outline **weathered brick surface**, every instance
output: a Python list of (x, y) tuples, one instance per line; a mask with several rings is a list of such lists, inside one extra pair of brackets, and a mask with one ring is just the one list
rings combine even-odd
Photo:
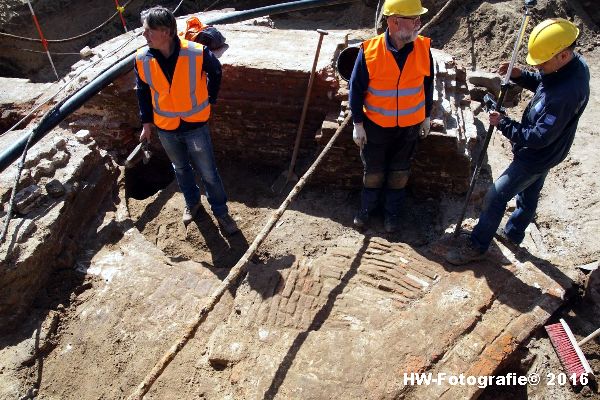
[[(543, 324), (560, 305), (566, 289), (573, 284), (566, 275), (555, 281), (531, 263), (526, 263), (526, 268), (519, 267), (507, 268), (516, 274), (512, 279), (520, 281), (528, 285), (539, 285), (545, 288), (545, 293), (538, 292), (536, 296), (521, 296), (517, 303), (520, 310), (515, 309), (515, 299), (507, 303), (507, 297), (512, 295), (510, 285), (502, 290), (497, 289), (501, 295), (497, 296), (488, 307), (483, 308), (484, 313), (476, 322), (473, 328), (466, 330), (464, 336), (451, 345), (442, 360), (429, 370), (434, 375), (441, 372), (455, 376), (487, 376), (494, 375), (516, 348), (536, 329)], [(483, 389), (476, 386), (462, 385), (451, 386), (447, 383), (440, 388), (434, 385), (414, 387), (410, 393), (415, 398), (440, 398), (445, 399), (468, 398), (476, 398)]]
[[(350, 270), (355, 249), (340, 247), (335, 247), (309, 265), (304, 258), (293, 264), (287, 275), (283, 289), (272, 297), (266, 298), (250, 293), (238, 295), (239, 309), (244, 315), (244, 326), (256, 326), (260, 324), (306, 329), (309, 321), (313, 321), (318, 311), (328, 300), (331, 293), (342, 284), (342, 279), (349, 274), (358, 276), (345, 286), (343, 292), (338, 295), (339, 305), (332, 312), (332, 316), (324, 323), (340, 327), (380, 322), (384, 324), (386, 314), (378, 315), (375, 304), (379, 302), (389, 302), (391, 309), (398, 310), (406, 306), (409, 301), (420, 299), (438, 278), (435, 272), (422, 273), (428, 269), (428, 262), (408, 247), (400, 244), (393, 244), (381, 239), (373, 239), (356, 271)], [(260, 304), (248, 306), (252, 301)], [(374, 304), (371, 308), (365, 303)], [(270, 306), (264, 307), (264, 302)]]
[[(219, 103), (215, 108), (211, 124), (214, 133), (213, 140), (217, 156), (244, 163), (267, 165), (282, 168), (289, 162), (297, 133), (310, 71), (278, 70), (252, 68), (252, 60), (248, 60), (248, 67), (233, 66), (224, 64), (224, 76)], [(339, 103), (330, 97), (337, 89), (338, 84), (334, 77), (334, 70), (329, 66), (319, 71), (314, 81), (305, 123), (300, 144), (300, 157), (306, 157), (315, 151), (314, 135), (328, 111), (339, 107)], [(271, 58), (271, 53), (266, 52), (255, 56)], [(332, 54), (322, 53), (321, 57), (332, 57)]]
[[(291, 158), (314, 55), (314, 48), (309, 45), (300, 49), (296, 44), (300, 42), (316, 45), (318, 34), (308, 31), (283, 31), (262, 27), (234, 25), (222, 27), (230, 46), (220, 57), (223, 67), (223, 80), (218, 102), (213, 108), (210, 123), (214, 150), (219, 162), (233, 162), (285, 169)], [(409, 185), (416, 194), (424, 196), (438, 196), (445, 193), (464, 193), (468, 187), (472, 155), (477, 133), (470, 107), (464, 72), (448, 54), (434, 50), (436, 76), (432, 119), (433, 133), (420, 143), (413, 164)], [(133, 90), (133, 74), (130, 72), (117, 80), (81, 108), (70, 121), (75, 126), (91, 130), (92, 135), (100, 145), (126, 155), (136, 145), (139, 126), (137, 100)], [(335, 121), (340, 112), (341, 102), (347, 98), (337, 79), (333, 66), (339, 47), (344, 45), (345, 38), (338, 33), (328, 35), (323, 42), (300, 143), (297, 172), (301, 174), (339, 126)], [(309, 182), (313, 184), (352, 188), (360, 187), (362, 179), (362, 166), (357, 149), (351, 138), (351, 123)], [(248, 42), (262, 43), (259, 47), (241, 45)], [(159, 142), (154, 142), (155, 151), (162, 151)]]
[[(93, 219), (106, 195), (111, 193), (118, 170), (104, 152), (100, 151), (94, 142), (84, 145), (74, 140), (66, 140), (64, 136), (73, 134), (71, 131), (45, 137), (36, 147), (29, 151), (18, 190), (20, 192), (27, 186), (35, 184), (38, 188), (36, 198), (19, 209), (23, 214), (16, 213), (11, 221), (6, 239), (0, 247), (0, 285), (3, 289), (0, 293), (0, 330), (10, 330), (17, 327), (23, 315), (27, 313), (39, 289), (45, 287), (50, 275), (57, 269), (73, 267), (74, 257), (79, 245), (79, 235), (85, 233), (89, 222)], [(8, 204), (17, 167), (13, 165), (2, 173), (0, 196)], [(45, 185), (54, 179), (66, 188), (61, 196), (49, 196)], [(35, 230), (37, 236), (28, 240)]]

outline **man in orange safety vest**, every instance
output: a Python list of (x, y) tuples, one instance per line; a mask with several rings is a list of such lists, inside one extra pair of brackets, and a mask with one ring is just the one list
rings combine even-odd
[(380, 194), (384, 191), (384, 229), (388, 232), (395, 232), (400, 226), (399, 216), (409, 175), (411, 161), (415, 153), (418, 139), (426, 137), (430, 130), (430, 114), (433, 102), (433, 62), (430, 49), (430, 39), (419, 35), (420, 16), (427, 12), (419, 0), (385, 0), (382, 13), (387, 17), (388, 28), (384, 33), (362, 43), (350, 80), (349, 100), (354, 122), (353, 139), (359, 147), (364, 169), (360, 208), (354, 219), (355, 226), (360, 229), (367, 227), (370, 213), (378, 206)]
[(135, 63), (136, 89), (143, 128), (140, 137), (140, 141), (150, 140), (152, 125), (156, 126), (161, 143), (174, 168), (176, 178), (185, 200), (186, 205), (183, 215), (183, 221), (186, 226), (193, 220), (201, 207), (199, 188), (196, 183), (194, 171), (198, 172), (206, 192), (208, 202), (222, 232), (229, 235), (239, 230), (235, 222), (228, 213), (227, 200), (222, 181), (215, 163), (208, 123), (212, 104), (216, 103), (221, 80), (221, 65), (217, 58), (204, 45), (178, 38), (175, 18), (171, 11), (161, 6), (156, 6), (141, 12), (141, 18), (148, 47), (144, 47), (138, 50)]

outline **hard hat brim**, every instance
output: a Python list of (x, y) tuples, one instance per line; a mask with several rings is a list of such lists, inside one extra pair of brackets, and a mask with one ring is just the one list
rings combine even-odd
[(422, 15), (428, 12), (428, 9), (424, 7), (421, 7), (421, 10), (418, 12), (414, 14), (408, 15), (405, 16), (413, 16)]
[(548, 60), (545, 60), (535, 59), (529, 54), (527, 54), (526, 60), (527, 64), (534, 66), (535, 66), (539, 65), (543, 63)]
[(388, 10), (384, 10), (383, 13), (384, 16), (390, 16), (397, 15), (402, 17), (406, 17), (417, 16), (422, 15), (428, 12), (428, 9), (424, 7), (421, 7), (421, 10), (418, 11), (405, 14), (392, 13)]

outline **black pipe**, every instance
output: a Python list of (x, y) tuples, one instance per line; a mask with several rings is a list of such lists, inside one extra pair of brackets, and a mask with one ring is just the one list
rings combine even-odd
[(347, 47), (341, 51), (337, 59), (336, 64), (336, 68), (339, 74), (345, 81), (349, 81), (357, 58), (360, 50), (360, 46), (353, 46), (355, 45)]
[[(45, 115), (39, 123), (33, 130), (33, 135), (30, 146), (35, 144), (69, 115), (118, 77), (126, 73), (134, 67), (135, 51), (133, 51), (104, 71), (85, 86), (62, 102), (57, 104), (49, 111)], [(360, 0), (302, 0), (229, 13), (224, 16), (208, 19), (203, 23), (213, 25), (234, 23), (257, 17), (326, 6), (355, 2)], [(7, 148), (0, 153), (0, 173), (20, 157), (25, 148), (30, 132), (28, 132)]]

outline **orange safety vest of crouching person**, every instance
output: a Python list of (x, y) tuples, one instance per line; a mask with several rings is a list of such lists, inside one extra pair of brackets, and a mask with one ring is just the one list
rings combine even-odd
[(369, 75), (369, 85), (365, 97), (363, 109), (367, 118), (382, 127), (405, 127), (419, 124), (425, 120), (425, 108), (424, 77), (430, 75), (430, 39), (419, 35), (414, 42), (414, 48), (408, 56), (402, 72), (399, 68), (394, 56), (387, 47), (384, 33), (366, 41), (362, 45), (367, 68)]
[(203, 60), (203, 45), (181, 39), (181, 45), (171, 84), (170, 85), (157, 61), (147, 48), (139, 49), (136, 55), (136, 65), (141, 80), (148, 84), (151, 90), (154, 118), (154, 123), (158, 128), (166, 130), (174, 130), (180, 125), (180, 119), (189, 122), (204, 122), (208, 120), (210, 115), (210, 105), (208, 100), (207, 79), (206, 74), (202, 72)]

